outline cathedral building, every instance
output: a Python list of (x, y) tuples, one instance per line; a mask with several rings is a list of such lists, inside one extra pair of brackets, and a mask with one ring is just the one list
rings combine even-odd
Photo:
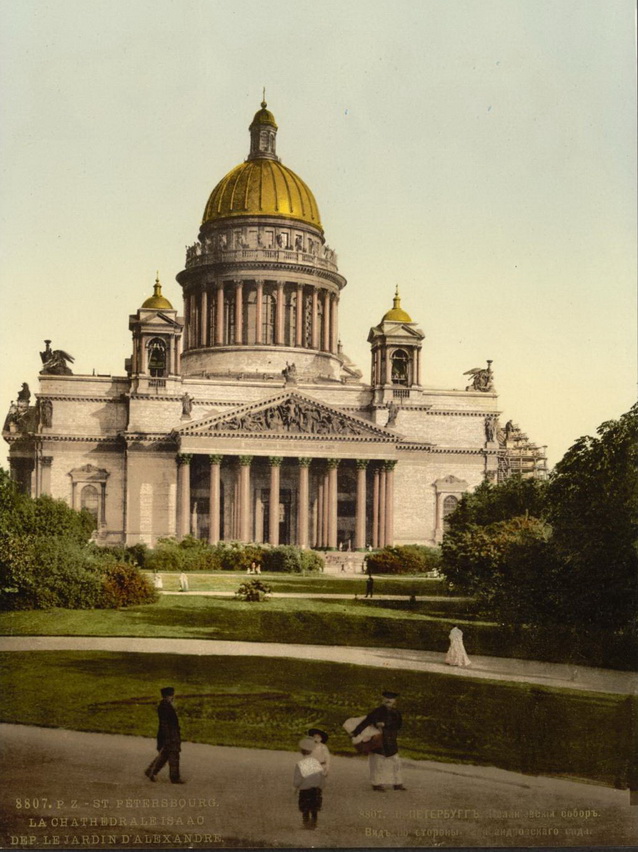
[(392, 306), (370, 330), (371, 369), (367, 378), (342, 351), (338, 330), (340, 295), (346, 284), (333, 250), (327, 245), (317, 203), (309, 187), (276, 155), (277, 123), (264, 101), (251, 122), (248, 158), (222, 178), (210, 195), (196, 241), (186, 250), (185, 267), (176, 277), (183, 290), (183, 316), (164, 296), (158, 279), (149, 298), (129, 317), (132, 351), (122, 376), (74, 375), (71, 356), (46, 342), (35, 400), (25, 383), (6, 417), (3, 434), (10, 447), (10, 473), (31, 496), (49, 494), (95, 514), (98, 542), (154, 545), (159, 537), (193, 535), (214, 542), (227, 540), (359, 550), (391, 544), (440, 543), (447, 518), (462, 494), (484, 480), (499, 481), (516, 471), (528, 476), (544, 476), (546, 455), (510, 421), (502, 429), (491, 364), (468, 371), (468, 385), (464, 391), (430, 388), (421, 357), (425, 335), (395, 295)]

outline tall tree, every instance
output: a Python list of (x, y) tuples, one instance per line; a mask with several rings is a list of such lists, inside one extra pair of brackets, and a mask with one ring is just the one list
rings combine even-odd
[(576, 442), (557, 465), (551, 477), (548, 492), (549, 519), (553, 529), (553, 544), (562, 564), (559, 593), (563, 603), (563, 617), (573, 623), (622, 630), (635, 623), (638, 606), (638, 403), (618, 420), (604, 422), (597, 430), (598, 437), (584, 436)]

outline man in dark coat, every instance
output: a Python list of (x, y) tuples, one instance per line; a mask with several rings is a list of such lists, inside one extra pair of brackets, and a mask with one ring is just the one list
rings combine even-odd
[(177, 714), (173, 704), (175, 692), (174, 687), (166, 687), (161, 689), (162, 699), (157, 707), (159, 722), (157, 737), (157, 745), (158, 755), (144, 772), (151, 782), (155, 782), (157, 774), (168, 761), (169, 767), (169, 775), (171, 783), (185, 783), (180, 777), (180, 759), (181, 741), (180, 728)]
[(401, 762), (398, 752), (397, 734), (402, 725), (402, 717), (400, 711), (395, 707), (399, 693), (384, 690), (382, 694), (382, 704), (369, 713), (352, 731), (351, 736), (355, 737), (370, 725), (377, 727), (381, 731), (382, 741), (379, 747), (373, 749), (369, 754), (369, 770), (373, 790), (380, 792), (385, 792), (384, 782), (387, 776), (391, 775), (394, 790), (406, 790), (402, 777)]

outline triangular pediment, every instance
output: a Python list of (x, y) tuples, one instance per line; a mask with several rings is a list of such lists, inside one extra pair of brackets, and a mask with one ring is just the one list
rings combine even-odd
[(343, 440), (372, 440), (396, 443), (401, 438), (390, 431), (298, 392), (287, 391), (276, 396), (187, 424), (176, 430), (176, 434), (186, 436), (229, 436), (316, 437)]

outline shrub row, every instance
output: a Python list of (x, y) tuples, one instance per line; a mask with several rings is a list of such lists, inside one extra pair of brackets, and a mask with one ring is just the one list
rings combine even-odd
[(440, 551), (436, 548), (432, 548), (415, 544), (411, 545), (391, 547), (386, 547), (380, 550), (366, 555), (366, 569), (373, 574), (423, 574), (432, 572), (438, 574), (441, 564)]
[(127, 548), (124, 557), (132, 560), (138, 565), (148, 570), (160, 572), (173, 571), (240, 571), (247, 572), (254, 561), (263, 571), (297, 574), (319, 572), (323, 570), (323, 562), (321, 556), (315, 552), (290, 545), (271, 547), (233, 542), (224, 542), (214, 545), (187, 535), (181, 542), (171, 538), (160, 539), (155, 549), (148, 549), (138, 545), (133, 548)]

